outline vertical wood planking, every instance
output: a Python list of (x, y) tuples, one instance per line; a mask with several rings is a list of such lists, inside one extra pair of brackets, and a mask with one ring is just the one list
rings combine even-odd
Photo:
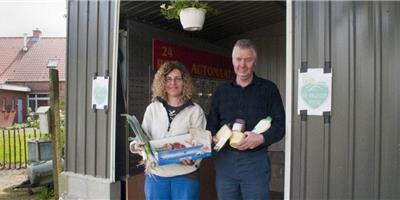
[(77, 1), (72, 1), (72, 0), (68, 2), (68, 39), (67, 48), (68, 57), (66, 66), (68, 66), (66, 76), (67, 80), (67, 84), (66, 113), (67, 122), (66, 131), (66, 142), (67, 140), (66, 148), (66, 171), (76, 172), (76, 162), (77, 130), (77, 125), (76, 121), (77, 113), (77, 108), (76, 106), (78, 101), (77, 96), (75, 92), (78, 86), (77, 82), (78, 66), (78, 52), (76, 51), (78, 44), (78, 38), (76, 33), (78, 29), (78, 20), (79, 16), (78, 13), (79, 5)]
[(356, 2), (355, 5), (356, 9), (355, 16), (355, 68), (354, 72), (355, 94), (355, 121), (354, 128), (355, 126), (354, 170), (354, 198), (359, 199), (364, 199), (372, 196), (373, 186), (373, 169), (374, 163), (373, 159), (374, 151), (374, 106), (374, 53), (374, 31), (372, 13), (372, 2)]
[[(98, 64), (98, 36), (98, 23), (99, 25), (98, 16), (98, 6), (99, 2), (95, 1), (88, 1), (89, 6), (88, 13), (88, 30), (87, 34), (88, 42), (87, 53), (88, 57), (87, 62), (87, 72), (86, 77), (87, 81), (86, 88), (91, 97), (92, 91), (92, 85), (93, 79), (98, 70), (97, 68)], [(86, 112), (87, 116), (86, 131), (86, 146), (85, 144), (86, 152), (86, 160), (85, 174), (96, 176), (96, 164), (97, 132), (97, 124), (96, 120), (97, 112), (93, 112), (92, 103), (90, 97), (86, 103)]]
[(382, 142), (381, 149), (381, 174), (380, 199), (398, 199), (400, 196), (400, 140), (400, 127), (399, 123), (400, 119), (400, 88), (399, 90), (400, 81), (398, 77), (400, 73), (400, 69), (399, 65), (400, 61), (400, 25), (399, 21), (400, 17), (400, 6), (398, 2), (381, 2), (382, 24), (382, 44), (381, 48), (382, 90), (382, 99), (381, 110), (382, 119), (381, 132), (382, 130), (381, 138)]
[(86, 90), (87, 78), (86, 80), (87, 66), (87, 34), (88, 26), (87, 28), (88, 10), (88, 2), (84, 3), (80, 2), (78, 11), (79, 13), (78, 36), (78, 45), (77, 52), (79, 57), (78, 62), (78, 66), (77, 83), (78, 85), (76, 94), (77, 94), (78, 101), (76, 105), (77, 109), (77, 137), (76, 158), (77, 164), (77, 168), (76, 172), (81, 174), (85, 174), (85, 170), (86, 160), (85, 156), (86, 136), (86, 111), (85, 107), (88, 100), (88, 95)]
[[(324, 128), (323, 133), (324, 131), (323, 152), (323, 177), (322, 186), (323, 184), (322, 193), (322, 199), (329, 199), (329, 191), (330, 169), (330, 158), (331, 138), (330, 133), (331, 135), (331, 128), (330, 117), (333, 113), (331, 111), (329, 118), (326, 122), (324, 118)], [(331, 15), (330, 11), (331, 7), (330, 1), (329, 3), (324, 3), (322, 8), (320, 9), (324, 11), (323, 17), (324, 21), (323, 27), (324, 41), (324, 65), (331, 62), (331, 28), (330, 30)]]
[[(398, 75), (400, 71), (398, 65), (400, 57), (400, 4), (393, 2), (325, 2), (322, 7), (317, 3), (308, 3), (307, 10), (297, 8), (304, 5), (304, 2), (295, 2), (295, 12), (299, 11), (304, 13), (296, 13), (295, 25), (294, 44), (294, 69), (298, 68), (301, 61), (308, 60), (308, 67), (313, 66), (321, 61), (319, 53), (323, 52), (325, 61), (331, 60), (333, 77), (332, 100), (332, 114), (331, 123), (326, 123), (320, 131), (321, 117), (308, 117), (306, 122), (298, 121), (299, 116), (294, 117), (292, 165), (292, 197), (298, 199), (364, 199), (368, 198), (377, 199), (397, 199), (399, 195), (400, 140), (399, 131), (400, 96)], [(322, 31), (325, 35), (323, 49), (319, 43)], [(298, 91), (294, 90), (294, 103), (298, 97)], [(311, 42), (304, 43), (304, 38), (313, 38)], [(326, 18), (321, 30), (321, 18)], [(323, 134), (322, 145), (318, 134)], [(323, 166), (323, 173), (319, 170), (317, 166)], [(297, 154), (301, 159), (296, 158), (296, 150), (301, 152)], [(293, 108), (293, 114), (297, 112), (297, 108)], [(295, 89), (298, 81), (295, 77)], [(299, 176), (295, 173), (300, 172), (300, 181)], [(319, 159), (323, 158), (322, 165)], [(321, 155), (317, 150), (323, 151)], [(306, 29), (306, 33), (300, 31)], [(321, 186), (317, 185), (320, 181)]]
[(350, 8), (348, 17), (349, 23), (348, 22), (349, 28), (349, 47), (348, 47), (350, 51), (348, 56), (349, 60), (348, 70), (349, 76), (349, 95), (348, 93), (349, 101), (349, 110), (348, 114), (349, 118), (348, 143), (349, 148), (348, 165), (348, 189), (346, 198), (350, 199), (354, 199), (354, 157), (355, 141), (354, 143), (355, 137), (355, 116), (354, 118), (355, 112), (355, 85), (354, 80), (355, 74), (354, 70), (355, 66), (355, 32), (354, 28), (355, 20), (355, 9), (354, 2), (350, 2), (349, 8)]
[[(105, 76), (107, 71), (109, 67), (109, 56), (108, 52), (110, 47), (109, 44), (109, 18), (110, 20), (109, 6), (110, 2), (106, 1), (99, 1), (99, 15), (98, 40), (98, 75)], [(97, 133), (96, 166), (96, 177), (107, 177), (108, 170), (107, 167), (109, 146), (109, 141), (107, 141), (108, 125), (107, 110), (98, 110), (97, 117)], [(110, 101), (110, 95), (109, 98)]]
[[(307, 121), (304, 121), (301, 120), (300, 123), (300, 149), (300, 199), (304, 200), (306, 199), (307, 185), (307, 129)], [(308, 17), (308, 2), (304, 2), (302, 6), (301, 23), (301, 59), (301, 65), (303, 65), (303, 61), (305, 64), (307, 68), (308, 66), (308, 34), (307, 29), (310, 28), (306, 25), (308, 25), (307, 21)], [(309, 118), (306, 115), (306, 120)]]
[(302, 8), (303, 10), (302, 4), (298, 2), (294, 2), (293, 5), (294, 14), (293, 19), (294, 23), (293, 32), (293, 64), (294, 62), (293, 71), (293, 77), (294, 81), (293, 88), (293, 100), (294, 104), (292, 113), (293, 119), (292, 141), (291, 156), (292, 154), (291, 161), (292, 165), (297, 167), (291, 167), (292, 170), (291, 175), (291, 186), (290, 199), (301, 199), (301, 182), (302, 172), (300, 163), (301, 161), (301, 146), (300, 133), (297, 128), (300, 127), (300, 119), (297, 113), (297, 106), (298, 90), (296, 89), (298, 80), (298, 69), (300, 68), (302, 59), (301, 53), (302, 45), (301, 47), (302, 39), (301, 41), (302, 33), (300, 29), (302, 25)]
[[(103, 1), (80, 1), (70, 0), (69, 5), (68, 38), (68, 48), (67, 99), (68, 97), (67, 106), (67, 170), (78, 174), (89, 175), (101, 178), (114, 178), (114, 168), (111, 170), (110, 155), (114, 153), (111, 149), (111, 135), (115, 133), (110, 129), (111, 125), (110, 108), (93, 111), (91, 97), (92, 91), (92, 81), (96, 73), (99, 76), (107, 76), (111, 77), (111, 70), (114, 66), (115, 53), (114, 52), (113, 41), (117, 39), (114, 35), (115, 25), (111, 20), (117, 18), (117, 13), (110, 11), (112, 6), (116, 10), (117, 2)], [(113, 105), (110, 100), (114, 91), (110, 79), (109, 92), (109, 106)]]
[(372, 27), (375, 31), (374, 32), (374, 73), (374, 91), (375, 89), (374, 98), (374, 128), (375, 126), (374, 135), (374, 165), (373, 188), (373, 193), (374, 199), (380, 199), (380, 193), (381, 182), (380, 184), (381, 176), (381, 164), (382, 160), (381, 158), (382, 150), (381, 152), (382, 138), (382, 112), (382, 90), (381, 92), (382, 84), (382, 59), (381, 55), (382, 51), (382, 39), (381, 35), (382, 31), (382, 25), (381, 2), (373, 2), (373, 13), (372, 11), (373, 18), (373, 22)]

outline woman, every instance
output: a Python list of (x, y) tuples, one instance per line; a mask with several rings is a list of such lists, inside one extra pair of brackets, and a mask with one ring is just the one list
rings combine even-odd
[[(199, 105), (191, 101), (193, 88), (191, 78), (185, 67), (180, 62), (167, 62), (160, 67), (155, 76), (152, 86), (152, 102), (146, 109), (142, 124), (142, 128), (148, 135), (151, 140), (156, 139), (160, 139), (188, 133), (189, 128), (194, 127), (205, 129), (206, 121), (204, 113)], [(150, 169), (150, 174), (146, 174), (145, 179), (145, 193), (146, 199), (199, 199), (199, 173), (198, 171), (200, 160), (194, 161), (185, 158), (181, 163), (160, 166), (156, 166), (154, 169)], [(130, 148), (133, 153), (139, 153), (142, 149), (141, 144), (135, 143), (131, 143)]]

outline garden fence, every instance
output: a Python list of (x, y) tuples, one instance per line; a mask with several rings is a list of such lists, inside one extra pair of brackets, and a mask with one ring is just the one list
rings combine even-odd
[(28, 140), (35, 138), (39, 138), (48, 137), (50, 134), (44, 134), (39, 131), (39, 129), (33, 128), (16, 128), (12, 129), (0, 129), (0, 170), (9, 169), (19, 169), (26, 168), (28, 163), (28, 143), (27, 145)]

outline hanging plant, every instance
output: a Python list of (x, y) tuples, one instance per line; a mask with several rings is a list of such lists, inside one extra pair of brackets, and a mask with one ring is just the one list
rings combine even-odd
[(191, 8), (204, 9), (205, 10), (207, 14), (217, 14), (218, 12), (217, 10), (212, 7), (207, 3), (203, 2), (200, 2), (196, 0), (171, 0), (170, 3), (165, 3), (161, 4), (160, 9), (162, 15), (167, 19), (180, 19), (180, 11), (183, 9), (187, 8)]

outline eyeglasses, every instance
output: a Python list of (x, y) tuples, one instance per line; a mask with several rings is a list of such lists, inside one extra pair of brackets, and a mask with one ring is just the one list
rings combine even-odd
[(165, 81), (167, 82), (171, 82), (176, 81), (176, 82), (180, 82), (184, 79), (181, 77), (173, 77), (175, 78), (170, 77), (166, 77)]

